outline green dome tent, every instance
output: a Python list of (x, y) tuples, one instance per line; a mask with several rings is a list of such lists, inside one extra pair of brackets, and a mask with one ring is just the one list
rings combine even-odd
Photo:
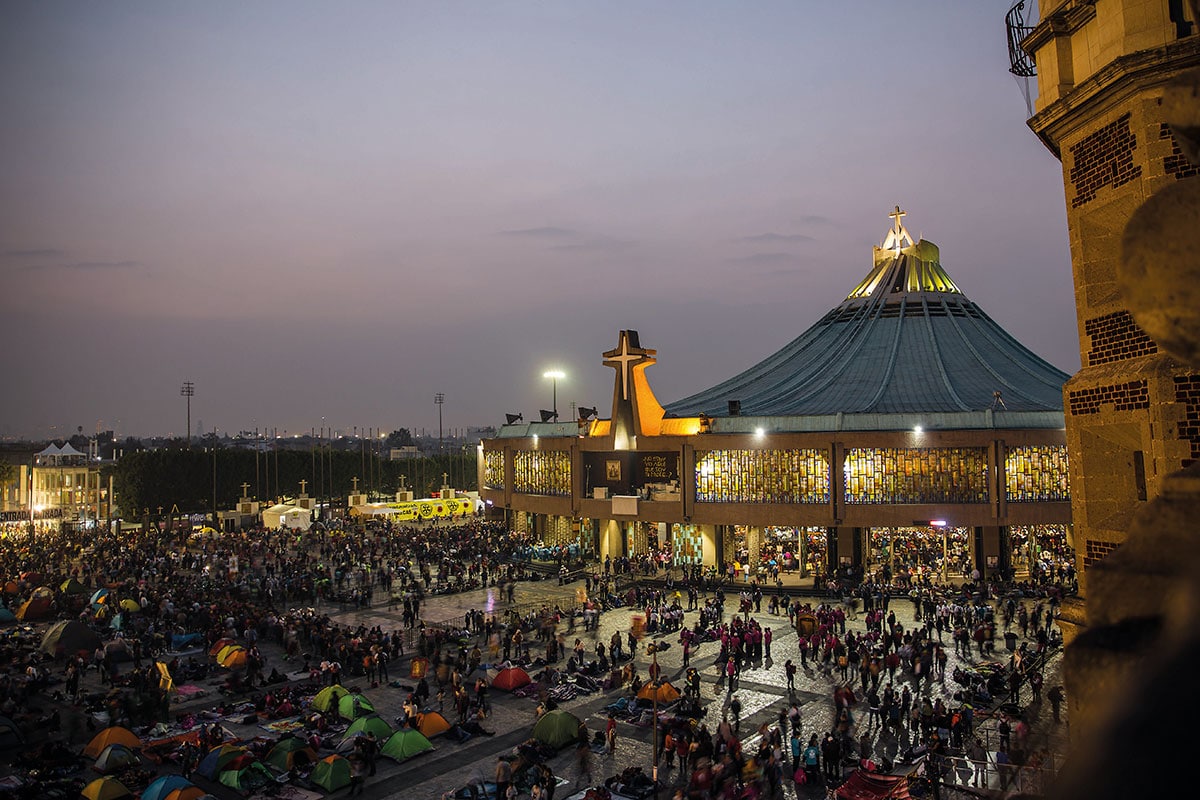
[(381, 755), (387, 756), (399, 762), (429, 750), (433, 749), (432, 743), (416, 729), (403, 729), (398, 731), (386, 740), (380, 751)]
[(281, 770), (290, 770), (300, 761), (316, 762), (317, 758), (316, 752), (300, 737), (290, 736), (281, 739), (273, 746), (264, 759), (266, 763)]
[(349, 690), (340, 684), (336, 684), (327, 687), (319, 691), (314, 697), (312, 701), (312, 706), (319, 712), (327, 714), (332, 710), (336, 709), (341, 698), (350, 694)]
[(357, 734), (374, 733), (377, 739), (384, 742), (395, 732), (388, 723), (376, 714), (371, 716), (361, 717), (350, 724), (342, 738), (343, 743), (351, 739)]
[(579, 726), (583, 724), (579, 718), (567, 711), (559, 709), (546, 712), (533, 727), (532, 736), (540, 742), (550, 747), (558, 749), (578, 739)]
[(239, 769), (231, 769), (222, 771), (219, 776), (219, 783), (244, 793), (248, 793), (274, 782), (274, 775), (262, 762), (256, 760)]
[(338, 714), (344, 719), (351, 721), (375, 713), (375, 708), (371, 701), (361, 694), (347, 694), (340, 697), (337, 702)]
[(309, 777), (310, 782), (328, 792), (333, 792), (350, 784), (351, 780), (351, 766), (349, 760), (341, 756), (332, 755), (324, 758), (315, 765)]

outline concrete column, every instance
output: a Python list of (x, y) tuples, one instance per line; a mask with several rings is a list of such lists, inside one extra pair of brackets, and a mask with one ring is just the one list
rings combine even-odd
[(757, 526), (750, 526), (747, 531), (747, 549), (749, 554), (747, 560), (750, 566), (757, 567), (759, 563), (762, 546), (763, 531), (761, 527)]
[[(1002, 526), (985, 526), (975, 529), (972, 556), (972, 563), (978, 568), (985, 579), (998, 574), (1009, 574), (1011, 567), (1010, 548), (1007, 541), (1007, 528)], [(989, 558), (994, 559), (995, 566), (988, 567)]]
[(697, 531), (701, 534), (703, 542), (702, 549), (702, 563), (703, 567), (719, 566), (722, 550), (718, 526), (708, 525), (697, 526)]

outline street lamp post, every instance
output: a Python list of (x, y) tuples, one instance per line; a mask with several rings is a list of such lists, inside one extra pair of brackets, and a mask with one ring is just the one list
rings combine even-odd
[(645, 650), (652, 655), (652, 662), (650, 680), (654, 687), (652, 699), (653, 727), (653, 751), (654, 755), (652, 773), (652, 778), (655, 798), (659, 797), (658, 786), (658, 771), (660, 756), (660, 750), (658, 732), (658, 700), (660, 683), (658, 679), (659, 671), (657, 661), (657, 652), (658, 648), (656, 643), (650, 643)]
[(435, 393), (434, 401), (438, 408), (439, 422), (439, 453), (444, 449), (443, 440), (442, 415), (442, 407), (444, 403), (444, 393), (440, 392)]
[(194, 383), (191, 381), (184, 381), (180, 391), (181, 396), (185, 396), (187, 399), (187, 431), (186, 438), (187, 446), (190, 450), (190, 400), (194, 393)]
[(565, 373), (559, 370), (551, 370), (544, 372), (542, 377), (552, 379), (552, 412), (556, 422), (558, 418), (557, 409), (557, 395), (556, 390), (557, 384), (557, 380), (565, 377)]

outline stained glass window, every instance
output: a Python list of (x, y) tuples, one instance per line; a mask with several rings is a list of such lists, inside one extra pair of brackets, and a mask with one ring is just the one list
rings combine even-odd
[(844, 465), (845, 503), (852, 504), (984, 503), (988, 501), (987, 480), (987, 451), (983, 448), (851, 448), (846, 451)]
[(672, 558), (675, 565), (690, 565), (702, 563), (703, 549), (703, 537), (696, 525), (688, 524), (682, 525), (672, 525), (671, 532)]
[(505, 483), (504, 454), (502, 450), (486, 450), (484, 454), (484, 484), (486, 488), (503, 490)]
[(1005, 460), (1005, 471), (1007, 498), (1009, 502), (1068, 501), (1070, 496), (1067, 449), (1065, 445), (1033, 445), (1009, 448)]
[(782, 503), (787, 504), (828, 503), (830, 499), (829, 462), (826, 452), (815, 449), (794, 449), (790, 450), (717, 450), (697, 453), (695, 472), (696, 501), (702, 503)]
[(558, 496), (569, 496), (571, 488), (571, 455), (569, 451), (542, 451), (519, 451), (514, 454), (514, 491), (518, 493)]

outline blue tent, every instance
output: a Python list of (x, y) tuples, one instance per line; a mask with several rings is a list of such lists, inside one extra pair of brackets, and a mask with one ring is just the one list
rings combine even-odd
[(141, 800), (163, 800), (172, 791), (176, 789), (194, 785), (191, 781), (179, 775), (165, 775), (151, 782), (141, 794)]
[(180, 634), (171, 635), (171, 649), (176, 651), (181, 650), (188, 646), (201, 640), (202, 634), (198, 632), (194, 633)]

